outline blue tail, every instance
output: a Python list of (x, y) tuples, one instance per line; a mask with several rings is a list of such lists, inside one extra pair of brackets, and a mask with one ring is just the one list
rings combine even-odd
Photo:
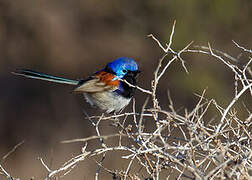
[(63, 78), (58, 77), (42, 73), (33, 71), (32, 70), (22, 69), (23, 70), (18, 70), (14, 72), (13, 73), (13, 74), (18, 75), (19, 75), (29, 78), (38, 79), (48, 81), (59, 83), (66, 84), (74, 85), (78, 85), (79, 81), (78, 80), (74, 80)]

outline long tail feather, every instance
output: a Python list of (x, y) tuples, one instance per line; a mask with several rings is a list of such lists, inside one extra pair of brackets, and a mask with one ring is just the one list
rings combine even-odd
[(30, 70), (24, 69), (20, 70), (18, 70), (14, 72), (12, 72), (13, 74), (23, 76), (29, 78), (38, 79), (48, 81), (59, 83), (66, 84), (74, 85), (78, 85), (79, 81), (75, 80), (68, 79), (54, 76), (38, 72)]

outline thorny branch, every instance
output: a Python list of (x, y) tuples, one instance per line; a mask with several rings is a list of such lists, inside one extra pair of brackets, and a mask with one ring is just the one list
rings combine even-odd
[[(189, 49), (193, 42), (189, 43), (181, 50), (175, 51), (172, 47), (176, 21), (174, 21), (168, 43), (163, 44), (152, 34), (148, 36), (155, 41), (163, 53), (154, 72), (153, 78), (150, 83), (150, 88), (146, 89), (132, 85), (126, 81), (129, 85), (136, 88), (147, 96), (140, 112), (136, 112), (135, 101), (133, 103), (133, 111), (111, 115), (105, 115), (88, 117), (96, 131), (96, 135), (90, 137), (63, 141), (63, 143), (86, 142), (79, 155), (71, 159), (55, 170), (51, 170), (41, 158), (40, 159), (42, 164), (48, 172), (48, 174), (45, 179), (55, 179), (66, 175), (81, 162), (89, 158), (99, 157), (100, 161), (96, 161), (98, 166), (94, 176), (97, 179), (101, 178), (100, 172), (104, 171), (111, 175), (113, 179), (150, 179), (154, 180), (163, 179), (229, 179), (252, 179), (252, 137), (251, 133), (252, 125), (252, 118), (251, 109), (244, 105), (247, 112), (247, 117), (241, 119), (239, 112), (235, 110), (234, 105), (241, 101), (240, 98), (249, 92), (252, 97), (252, 77), (251, 68), (252, 58), (248, 57), (247, 62), (243, 61), (244, 66), (238, 66), (239, 59), (233, 57), (226, 53), (212, 48), (208, 42), (208, 46), (194, 46), (195, 49)], [(199, 99), (197, 104), (189, 110), (185, 109), (184, 113), (180, 113), (174, 106), (171, 95), (168, 92), (169, 110), (163, 109), (157, 97), (157, 90), (159, 86), (161, 78), (165, 75), (171, 64), (178, 60), (187, 74), (188, 72), (185, 61), (181, 56), (186, 53), (194, 53), (208, 55), (212, 57), (231, 70), (234, 75), (234, 95), (226, 107), (222, 107), (215, 99), (206, 99), (206, 89), (200, 95), (196, 95)], [(114, 170), (109, 169), (104, 167), (103, 163), (109, 152), (116, 154), (123, 151), (125, 154), (120, 156), (127, 165)], [(100, 121), (110, 121), (117, 128), (117, 133), (113, 134), (103, 135), (100, 131)], [(93, 150), (87, 150), (88, 142), (99, 138), (101, 144)], [(155, 126), (151, 131), (145, 129), (145, 121), (151, 119)], [(236, 47), (244, 52), (252, 54), (252, 51), (241, 46), (233, 40)], [(118, 143), (112, 146), (104, 142), (109, 138), (114, 138)], [(216, 116), (209, 119), (208, 114), (210, 108), (214, 109)], [(126, 126), (125, 122), (129, 119), (133, 119), (133, 123)], [(129, 146), (123, 145), (130, 140), (134, 142)], [(134, 170), (136, 165), (141, 166), (140, 170)], [(8, 173), (4, 175), (8, 178)]]
[(21, 141), (21, 142), (14, 146), (7, 154), (3, 156), (0, 164), (0, 175), (6, 176), (5, 177), (9, 180), (19, 180), (19, 178), (15, 178), (10, 175), (11, 174), (7, 172), (2, 165), (7, 158), (13, 153), (15, 152), (17, 148), (21, 146), (24, 142), (25, 141)]
[[(64, 143), (79, 142), (87, 142), (93, 139), (103, 139), (119, 137), (118, 146), (110, 146), (102, 144), (100, 148), (97, 148), (92, 151), (83, 150), (81, 154), (73, 159), (57, 170), (52, 171), (48, 169), (49, 173), (48, 178), (55, 177), (61, 172), (73, 167), (88, 157), (94, 157), (99, 155), (103, 155), (96, 172), (95, 179), (98, 179), (100, 170), (105, 169), (102, 164), (107, 152), (117, 152), (124, 151), (129, 154), (120, 157), (123, 159), (129, 159), (128, 164), (124, 170), (104, 170), (109, 173), (113, 174), (112, 178), (131, 179), (140, 179), (139, 172), (135, 173), (133, 169), (135, 163), (142, 166), (141, 172), (146, 178), (157, 179), (161, 179), (161, 177), (172, 178), (176, 177), (180, 179), (184, 178), (188, 179), (241, 178), (252, 178), (248, 170), (252, 170), (251, 130), (252, 126), (251, 110), (248, 110), (248, 116), (245, 120), (239, 119), (238, 113), (234, 113), (234, 104), (238, 102), (241, 96), (252, 89), (252, 80), (250, 71), (251, 57), (241, 70), (236, 64), (239, 60), (221, 51), (213, 49), (210, 45), (206, 46), (193, 46), (198, 49), (189, 49), (193, 41), (180, 51), (176, 51), (172, 49), (173, 36), (175, 32), (176, 20), (173, 25), (168, 43), (163, 46), (161, 42), (152, 34), (148, 36), (154, 40), (164, 53), (160, 59), (154, 74), (154, 79), (150, 82), (151, 86), (149, 90), (127, 83), (131, 86), (136, 88), (148, 96), (151, 95), (152, 106), (147, 108), (148, 100), (146, 100), (142, 108), (141, 112), (135, 112), (135, 103), (133, 103), (133, 111), (109, 116), (94, 116), (88, 118), (98, 122), (94, 125), (98, 135), (87, 138), (64, 141)], [(188, 73), (182, 54), (189, 52), (208, 55), (216, 59), (230, 69), (235, 75), (236, 86), (234, 96), (227, 107), (222, 107), (213, 99), (209, 100), (205, 97), (206, 91), (205, 89), (201, 95), (197, 95), (199, 101), (191, 111), (185, 110), (184, 115), (177, 112), (169, 93), (169, 107), (171, 111), (164, 110), (160, 105), (156, 94), (160, 79), (164, 76), (172, 63), (179, 60), (186, 73)], [(118, 134), (105, 135), (101, 135), (98, 129), (99, 121), (112, 121), (118, 128)], [(144, 122), (147, 117), (152, 118), (156, 126), (152, 132), (145, 131)], [(207, 121), (205, 117), (211, 106), (221, 115), (213, 120)], [(123, 146), (124, 139), (132, 139), (136, 144), (131, 146)], [(125, 125), (126, 119), (132, 117), (134, 123), (127, 127)], [(233, 41), (236, 46), (245, 52), (251, 52)], [(174, 176), (168, 173), (172, 171)], [(239, 89), (237, 84), (241, 85)], [(180, 137), (177, 132), (181, 133)]]

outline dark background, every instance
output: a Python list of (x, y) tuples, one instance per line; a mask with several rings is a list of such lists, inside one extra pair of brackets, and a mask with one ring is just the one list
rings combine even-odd
[[(141, 87), (150, 88), (150, 84), (155, 68), (162, 53), (158, 46), (147, 35), (152, 33), (164, 43), (168, 40), (174, 19), (177, 19), (173, 46), (175, 50), (181, 49), (194, 39), (194, 45), (206, 45), (209, 41), (213, 48), (226, 52), (235, 57), (242, 53), (234, 45), (231, 40), (235, 40), (240, 44), (251, 49), (252, 45), (252, 0), (220, 0), (204, 1), (200, 0), (190, 1), (163, 0), (143, 1), (123, 1), (113, 0), (109, 1), (91, 0), (20, 0), (16, 1), (0, 0), (0, 79), (1, 83), (0, 94), (0, 158), (15, 145), (25, 139), (25, 142), (15, 153), (11, 155), (3, 165), (15, 176), (25, 179), (32, 177), (39, 180), (47, 173), (37, 158), (42, 157), (54, 169), (71, 157), (80, 152), (81, 143), (71, 144), (59, 144), (61, 140), (84, 137), (95, 135), (94, 129), (82, 113), (83, 108), (91, 115), (98, 115), (102, 113), (91, 109), (82, 96), (72, 94), (73, 87), (14, 76), (10, 72), (18, 68), (26, 68), (61, 76), (76, 79), (86, 77), (101, 68), (114, 59), (123, 56), (134, 58), (142, 71), (138, 81)], [(190, 75), (186, 75), (178, 61), (170, 67), (161, 81), (158, 91), (161, 106), (166, 110), (168, 106), (167, 89), (171, 94), (176, 108), (181, 108), (181, 114), (184, 108), (192, 109), (198, 99), (193, 93), (200, 93), (207, 87), (207, 98), (215, 98), (220, 105), (225, 107), (234, 95), (233, 73), (215, 59), (204, 55), (194, 54), (188, 54), (184, 56)], [(95, 162), (89, 159), (80, 166), (69, 175), (65, 179), (88, 179), (95, 177)], [(145, 98), (140, 91), (136, 93), (137, 110), (140, 110)], [(115, 129), (107, 123), (102, 126), (102, 134), (114, 133)], [(120, 162), (120, 158), (112, 158), (104, 163), (109, 163), (112, 169)], [(251, 105), (251, 95), (243, 99), (246, 105)], [(93, 141), (88, 147), (90, 149), (95, 148), (97, 141)], [(108, 174), (103, 178), (112, 179)], [(125, 111), (130, 111), (131, 105)], [(122, 169), (127, 167), (122, 165)]]

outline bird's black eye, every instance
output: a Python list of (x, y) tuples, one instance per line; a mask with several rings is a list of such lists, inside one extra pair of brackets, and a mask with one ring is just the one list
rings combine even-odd
[(128, 71), (124, 69), (123, 72), (124, 73), (126, 73)]

